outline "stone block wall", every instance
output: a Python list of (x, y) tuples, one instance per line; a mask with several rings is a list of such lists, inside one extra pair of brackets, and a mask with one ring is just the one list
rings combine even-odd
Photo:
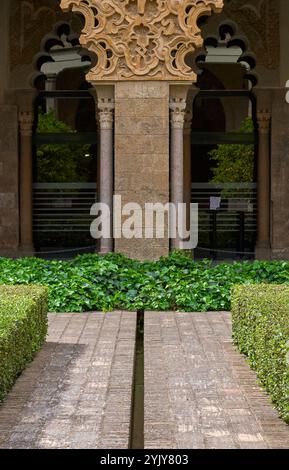
[[(122, 196), (122, 205), (132, 202), (137, 203), (144, 209), (144, 203), (161, 203), (165, 204), (169, 202), (169, 84), (164, 82), (143, 82), (120, 82), (115, 84), (115, 194)], [(155, 259), (163, 255), (167, 255), (169, 251), (169, 241), (167, 237), (162, 239), (136, 239), (128, 240), (124, 238), (115, 240), (115, 251), (123, 253), (128, 256), (140, 259)]]
[(271, 154), (271, 232), (272, 258), (289, 259), (289, 135), (288, 131), (289, 117), (289, 103), (286, 102), (286, 91), (283, 87), (282, 89), (275, 89), (273, 93), (272, 114), (272, 131)]
[(18, 130), (17, 107), (10, 105), (0, 105), (0, 255), (8, 255), (13, 254), (17, 251), (19, 242), (19, 221), (18, 198)]

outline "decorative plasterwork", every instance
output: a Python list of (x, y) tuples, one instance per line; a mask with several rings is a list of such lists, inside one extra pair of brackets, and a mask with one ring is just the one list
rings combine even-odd
[(83, 15), (85, 19), (85, 25), (80, 42), (97, 55), (97, 65), (88, 73), (88, 81), (111, 80), (115, 81), (124, 80), (151, 79), (164, 80), (194, 80), (196, 76), (193, 70), (186, 64), (186, 55), (194, 53), (197, 47), (202, 46), (202, 40), (197, 22), (201, 16), (207, 16), (213, 12), (221, 12), (223, 5), (223, 0), (62, 0), (61, 5), (62, 9), (66, 11), (70, 9)]

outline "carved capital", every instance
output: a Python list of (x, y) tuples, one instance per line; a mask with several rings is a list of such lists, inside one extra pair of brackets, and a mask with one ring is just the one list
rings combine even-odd
[(186, 100), (184, 99), (178, 98), (177, 98), (170, 99), (171, 123), (171, 127), (174, 129), (184, 129), (185, 124), (186, 108)]
[(34, 120), (34, 113), (31, 111), (20, 111), (19, 114), (18, 118), (19, 122), (21, 136), (25, 136), (29, 137), (32, 136)]
[(113, 129), (114, 115), (114, 111), (115, 105), (114, 101), (108, 98), (100, 98), (98, 101), (98, 112), (97, 112), (99, 123), (100, 129), (106, 129), (111, 130)]
[(185, 113), (185, 117), (184, 130), (185, 134), (190, 134), (191, 132), (192, 123), (193, 117), (193, 101), (192, 99), (188, 99), (187, 101), (187, 105)]
[(261, 110), (257, 112), (257, 119), (259, 131), (260, 134), (269, 134), (270, 130), (271, 118), (271, 113), (267, 110)]
[(96, 66), (89, 72), (87, 77), (90, 82), (97, 82), (101, 80), (184, 80), (195, 81), (196, 73), (187, 64), (187, 55), (194, 53), (197, 47), (201, 47), (203, 42), (197, 22), (200, 17), (211, 15), (212, 11), (221, 12), (224, 0), (90, 0), (61, 0), (61, 8), (66, 11), (71, 9), (82, 14), (85, 19), (85, 25), (81, 38), (81, 43), (96, 55), (98, 60)]

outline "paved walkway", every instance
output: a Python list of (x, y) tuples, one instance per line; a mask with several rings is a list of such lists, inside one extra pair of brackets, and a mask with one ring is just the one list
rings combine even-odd
[(255, 372), (251, 371), (243, 358), (232, 346), (230, 313), (193, 314), (185, 313), (162, 313), (152, 312), (145, 315), (145, 448), (187, 448), (191, 449), (232, 448), (289, 448), (289, 427), (278, 418), (278, 414), (272, 407), (267, 396), (257, 384)]
[(18, 379), (8, 398), (0, 408), (0, 448), (129, 448), (131, 405), (131, 395), (133, 372), (133, 362), (135, 343), (136, 314), (115, 312), (107, 315), (102, 313), (49, 315), (49, 333), (48, 342), (33, 362)]
[[(199, 314), (164, 312), (147, 312), (145, 316), (145, 448), (208, 448), (289, 448), (289, 428), (279, 419), (268, 398), (256, 383), (256, 377), (244, 360), (233, 347), (231, 340), (230, 313)], [(0, 409), (0, 448), (129, 448), (136, 319), (135, 313), (115, 312), (106, 315), (102, 313), (49, 315), (49, 337), (46, 345), (17, 381), (10, 394)]]

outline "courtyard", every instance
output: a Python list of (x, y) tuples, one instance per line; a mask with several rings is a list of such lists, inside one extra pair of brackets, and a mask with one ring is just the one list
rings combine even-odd
[(289, 116), (289, 0), (1, 0), (0, 38), (0, 449), (85, 449), (121, 451), (146, 450), (289, 449), (289, 135), (288, 128)]

